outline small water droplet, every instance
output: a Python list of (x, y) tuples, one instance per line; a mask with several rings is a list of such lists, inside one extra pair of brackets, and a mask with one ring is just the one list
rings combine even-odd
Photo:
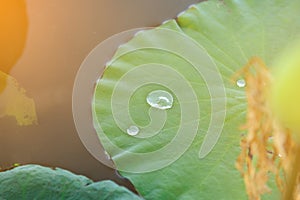
[(246, 86), (246, 81), (243, 79), (239, 79), (239, 81), (238, 79), (236, 83), (238, 87), (242, 88)]
[(277, 154), (279, 155), (277, 156), (281, 158), (283, 156), (281, 154)]
[(152, 107), (157, 108), (163, 110), (171, 108), (173, 105), (173, 97), (169, 92), (161, 90), (157, 90), (150, 92), (147, 97), (147, 103)]
[(131, 136), (134, 136), (138, 134), (139, 132), (139, 128), (136, 126), (130, 126), (127, 130), (127, 134)]

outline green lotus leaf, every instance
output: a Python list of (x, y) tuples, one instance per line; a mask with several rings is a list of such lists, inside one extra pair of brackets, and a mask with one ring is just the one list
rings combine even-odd
[[(235, 162), (240, 152), (240, 140), (243, 133), (239, 127), (245, 123), (246, 109), (246, 100), (244, 88), (231, 81), (233, 76), (254, 56), (259, 57), (270, 67), (282, 50), (296, 39), (300, 32), (300, 22), (297, 16), (300, 10), (300, 1), (268, 0), (261, 1), (243, 0), (239, 1), (231, 0), (217, 1), (211, 0), (194, 5), (179, 15), (176, 20), (171, 20), (154, 29), (139, 32), (127, 43), (120, 46), (113, 58), (108, 64), (104, 73), (97, 85), (95, 91), (93, 105), (94, 124), (101, 142), (122, 175), (131, 180), (140, 194), (146, 199), (201, 199), (205, 200), (216, 199), (248, 199), (242, 177), (235, 167)], [(174, 99), (172, 108), (164, 110), (151, 107), (147, 102), (147, 98), (150, 93), (161, 89), (171, 94)], [(263, 199), (279, 199), (280, 195), (275, 183), (274, 178), (270, 176), (269, 186), (273, 192), (263, 195)], [(138, 131), (133, 135), (127, 134), (128, 128), (134, 126)]]
[(125, 188), (118, 185), (111, 181), (94, 182), (86, 177), (80, 175), (76, 175), (66, 170), (58, 168), (53, 169), (37, 165), (23, 165), (25, 166), (20, 166), (7, 171), (0, 172), (0, 199), (9, 200), (19, 199), (26, 200), (38, 199), (49, 200), (51, 199), (56, 200), (58, 199), (71, 200), (97, 199), (102, 200), (117, 200), (121, 199), (128, 200), (135, 200), (142, 199)]

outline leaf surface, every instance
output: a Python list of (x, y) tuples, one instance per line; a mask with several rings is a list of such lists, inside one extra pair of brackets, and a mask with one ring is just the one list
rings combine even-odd
[[(146, 199), (247, 199), (244, 183), (241, 176), (235, 167), (235, 162), (240, 150), (239, 144), (243, 132), (239, 127), (245, 123), (246, 107), (245, 91), (230, 80), (239, 69), (240, 69), (254, 56), (259, 57), (270, 67), (281, 51), (298, 37), (300, 32), (300, 21), (297, 17), (300, 9), (300, 2), (295, 0), (288, 1), (276, 0), (253, 1), (249, 0), (237, 1), (232, 0), (216, 1), (211, 0), (194, 5), (184, 12), (180, 14), (176, 20), (171, 20), (157, 28), (140, 32), (131, 40), (120, 47), (106, 69), (96, 88), (93, 102), (95, 126), (102, 144), (111, 156), (117, 167), (125, 177), (131, 180), (140, 194)], [(164, 90), (170, 92), (174, 98), (174, 104), (172, 108), (164, 111), (151, 108), (146, 101), (147, 95), (153, 90)], [(263, 199), (279, 199), (279, 194), (272, 177), (268, 187), (272, 188), (272, 193), (264, 195)], [(126, 134), (126, 128), (132, 125), (139, 127), (140, 131), (135, 138)]]
[(0, 172), (0, 197), (7, 200), (14, 199), (30, 200), (35, 199), (54, 200), (58, 199), (73, 200), (91, 199), (108, 200), (117, 200), (121, 199), (128, 200), (139, 200), (140, 198), (125, 188), (118, 185), (111, 181), (94, 182), (86, 177), (80, 175), (76, 175), (68, 171), (59, 168), (53, 169), (36, 165), (26, 165), (17, 167), (11, 170)]

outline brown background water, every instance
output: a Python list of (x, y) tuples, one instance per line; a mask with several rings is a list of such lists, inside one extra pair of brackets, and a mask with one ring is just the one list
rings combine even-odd
[(112, 35), (129, 29), (148, 26), (155, 26), (168, 19), (175, 18), (177, 14), (184, 10), (191, 4), (199, 2), (199, 0), (79, 0), (26, 0), (29, 25), (25, 47), (22, 55), (9, 73), (18, 80), (22, 87), (26, 89), (27, 95), (35, 100), (38, 119), (38, 125), (18, 127), (13, 117), (0, 117), (0, 167), (4, 168), (16, 163), (26, 164), (31, 163), (60, 167), (70, 170), (76, 173), (85, 175), (95, 180), (112, 179), (123, 185), (129, 184), (124, 180), (120, 179), (113, 170), (105, 166), (91, 156), (81, 142), (75, 129), (72, 114), (72, 90), (77, 70), (88, 53), (99, 43)]

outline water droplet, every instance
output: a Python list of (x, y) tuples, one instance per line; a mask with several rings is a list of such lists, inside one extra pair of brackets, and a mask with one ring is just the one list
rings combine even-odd
[(238, 79), (236, 83), (238, 87), (242, 88), (246, 86), (246, 81), (243, 79), (239, 79), (239, 81)]
[(134, 136), (138, 134), (139, 132), (139, 128), (136, 126), (130, 126), (127, 130), (127, 134), (131, 136)]
[(161, 90), (157, 90), (150, 92), (147, 97), (147, 103), (152, 107), (157, 108), (163, 110), (171, 108), (173, 105), (173, 97), (169, 92)]

